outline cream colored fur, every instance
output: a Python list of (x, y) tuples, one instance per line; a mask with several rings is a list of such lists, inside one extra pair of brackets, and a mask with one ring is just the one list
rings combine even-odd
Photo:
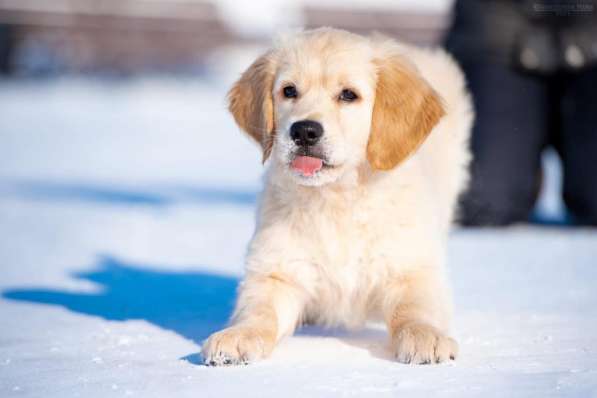
[[(422, 49), (381, 37), (368, 38), (333, 29), (324, 28), (305, 32), (282, 39), (244, 75), (231, 91), (231, 110), (240, 126), (263, 145), (267, 168), (256, 229), (246, 257), (246, 276), (240, 287), (236, 309), (229, 328), (214, 334), (205, 342), (202, 352), (207, 364), (217, 365), (245, 363), (268, 356), (277, 342), (305, 322), (335, 326), (358, 327), (369, 319), (385, 320), (396, 359), (402, 362), (419, 363), (441, 362), (457, 356), (457, 345), (449, 336), (451, 312), (451, 295), (445, 273), (445, 245), (457, 198), (467, 182), (467, 167), (470, 158), (467, 145), (473, 114), (462, 74), (452, 59), (440, 49)], [(401, 115), (405, 132), (418, 123), (416, 113), (423, 113), (427, 124), (418, 124), (422, 143), (413, 141), (389, 157), (397, 166), (385, 171), (372, 166), (374, 154), (368, 148), (374, 117), (378, 82), (384, 60), (395, 60), (416, 92), (393, 92), (399, 101), (410, 100), (399, 96), (424, 93), (435, 101), (437, 118), (429, 119), (425, 108), (405, 106), (390, 112), (409, 112)], [(318, 120), (324, 127), (323, 146), (330, 166), (312, 177), (297, 176), (289, 166), (295, 147), (289, 137), (290, 124), (301, 119)], [(360, 100), (350, 104), (340, 103), (336, 94), (346, 85), (358, 91)], [(301, 94), (296, 101), (289, 101), (279, 94), (287, 82), (294, 83)]]

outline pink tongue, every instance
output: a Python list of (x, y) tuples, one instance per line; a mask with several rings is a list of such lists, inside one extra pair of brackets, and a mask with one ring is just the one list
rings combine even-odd
[(321, 169), (323, 164), (322, 160), (318, 158), (306, 156), (297, 156), (292, 162), (291, 166), (292, 166), (293, 170), (301, 172), (305, 176), (312, 176), (317, 171)]

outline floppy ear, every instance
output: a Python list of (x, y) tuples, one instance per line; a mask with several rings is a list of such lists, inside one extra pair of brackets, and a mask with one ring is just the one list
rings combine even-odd
[(419, 74), (413, 67), (404, 63), (399, 56), (393, 56), (386, 59), (376, 61), (378, 68), (378, 73), (370, 136), (367, 147), (367, 158), (372, 167), (379, 170), (387, 170), (391, 169), (406, 159), (420, 146), (436, 124), (445, 113), (439, 96)]
[(271, 53), (266, 53), (260, 57), (243, 73), (241, 77), (233, 86), (228, 93), (229, 109), (239, 127), (260, 144), (263, 150), (263, 163), (267, 159), (272, 149), (275, 126), (272, 92), (275, 73), (275, 64)]

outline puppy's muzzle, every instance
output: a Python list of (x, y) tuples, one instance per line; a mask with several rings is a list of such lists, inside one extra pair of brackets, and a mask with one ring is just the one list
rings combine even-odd
[(291, 126), (290, 133), (291, 138), (296, 145), (300, 147), (308, 147), (316, 145), (319, 141), (323, 134), (323, 129), (322, 125), (318, 122), (310, 120), (304, 120), (295, 122)]

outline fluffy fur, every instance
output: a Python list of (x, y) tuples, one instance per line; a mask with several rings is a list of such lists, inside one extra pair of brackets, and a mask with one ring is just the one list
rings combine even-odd
[[(240, 287), (237, 305), (229, 328), (211, 335), (202, 350), (207, 365), (241, 364), (269, 356), (277, 342), (304, 322), (359, 327), (368, 319), (385, 320), (397, 361), (409, 363), (436, 363), (456, 357), (458, 344), (448, 335), (451, 315), (451, 297), (445, 274), (445, 243), (458, 195), (466, 184), (469, 155), (467, 142), (473, 114), (461, 71), (449, 56), (439, 49), (421, 49), (381, 37), (368, 38), (337, 30), (325, 28), (302, 33), (283, 39), (251, 65), (229, 92), (230, 110), (239, 126), (261, 145), (267, 165), (265, 188), (261, 200), (256, 229), (246, 257), (246, 277)], [(289, 136), (291, 123), (306, 119), (319, 121), (325, 129), (319, 147), (325, 166), (313, 176), (305, 177), (289, 166), (298, 149)], [(337, 99), (340, 92), (347, 87), (358, 94), (358, 100), (348, 103)], [(296, 87), (300, 95), (294, 99), (284, 98), (283, 88), (290, 83)]]

